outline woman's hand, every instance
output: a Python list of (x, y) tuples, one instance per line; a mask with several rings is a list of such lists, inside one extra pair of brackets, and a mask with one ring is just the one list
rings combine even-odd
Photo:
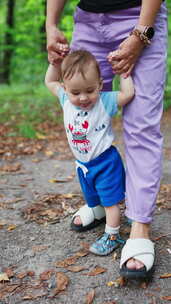
[(122, 42), (117, 50), (109, 53), (108, 57), (108, 61), (111, 63), (113, 72), (120, 75), (121, 75), (122, 73), (125, 78), (129, 76), (134, 67), (136, 62), (142, 51), (144, 47), (144, 45), (142, 41), (137, 37), (133, 35), (131, 35)]
[(55, 65), (62, 61), (64, 57), (68, 54), (69, 50), (69, 45), (66, 38), (65, 37), (61, 31), (55, 26), (50, 26), (52, 27), (48, 27), (47, 34), (47, 46), (48, 56), (48, 60), (51, 64)]

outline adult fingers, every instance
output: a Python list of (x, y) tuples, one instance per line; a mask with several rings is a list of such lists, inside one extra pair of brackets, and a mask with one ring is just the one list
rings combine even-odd
[(132, 71), (134, 67), (134, 64), (132, 64), (127, 71), (128, 72), (123, 73), (123, 77), (126, 78), (131, 75)]
[(116, 61), (114, 60), (118, 61), (123, 59), (124, 58), (124, 54), (122, 50), (118, 49), (118, 50), (110, 52), (107, 57), (110, 62), (112, 61)]
[(125, 65), (121, 67), (113, 68), (113, 72), (116, 74), (120, 74), (119, 75), (123, 74), (128, 73), (130, 69), (130, 68), (133, 66), (127, 63), (126, 65), (125, 63)]

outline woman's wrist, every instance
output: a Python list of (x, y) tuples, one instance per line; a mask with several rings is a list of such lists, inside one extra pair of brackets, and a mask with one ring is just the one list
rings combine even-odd
[(150, 45), (151, 43), (152, 38), (154, 37), (155, 31), (153, 27), (149, 26), (137, 25), (130, 34), (130, 35), (134, 35), (138, 37), (145, 46)]

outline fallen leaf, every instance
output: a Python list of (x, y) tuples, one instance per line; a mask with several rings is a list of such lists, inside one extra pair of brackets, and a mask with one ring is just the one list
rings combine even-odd
[(11, 231), (17, 228), (17, 226), (13, 224), (13, 225), (8, 226), (7, 230), (10, 231)]
[(14, 272), (12, 268), (7, 268), (3, 270), (5, 271), (4, 272), (7, 274), (8, 278), (10, 278), (14, 277)]
[(68, 193), (66, 194), (61, 194), (60, 197), (62, 198), (71, 199), (71, 198), (80, 196), (80, 194)]
[(84, 275), (91, 276), (95, 276), (105, 272), (108, 270), (106, 269), (98, 266), (94, 268), (94, 269), (87, 273), (81, 274)]
[(50, 279), (51, 276), (54, 272), (54, 270), (48, 270), (46, 271), (45, 271), (39, 275), (41, 281), (42, 279), (42, 281)]
[(2, 167), (0, 167), (0, 171), (5, 172), (15, 172), (20, 170), (21, 168), (21, 164), (19, 163), (15, 163), (13, 164), (9, 164), (5, 165)]
[(75, 264), (78, 258), (77, 256), (72, 256), (70, 257), (65, 259), (61, 261), (56, 262), (55, 265), (57, 267), (63, 267), (64, 268), (69, 266)]
[(26, 277), (27, 276), (33, 277), (35, 274), (35, 272), (33, 271), (26, 271), (24, 272), (19, 273), (15, 276), (19, 279), (22, 279)]
[(47, 249), (49, 246), (45, 245), (41, 245), (37, 246), (33, 246), (32, 249), (34, 252), (40, 252)]
[(170, 301), (171, 301), (171, 296), (163, 296), (161, 299), (163, 300)]
[(47, 296), (47, 292), (46, 294), (43, 290), (42, 292), (38, 291), (40, 292), (36, 294), (28, 294), (23, 297), (22, 296), (22, 300), (34, 300), (38, 298), (40, 298), (44, 296)]
[(86, 296), (86, 304), (92, 304), (95, 296), (95, 290), (94, 289), (90, 291)]
[(9, 277), (8, 277), (7, 273), (0, 273), (0, 282), (3, 281), (9, 281)]
[(49, 179), (48, 181), (51, 183), (64, 183), (68, 182), (68, 179), (62, 179), (64, 180), (56, 179)]
[(46, 210), (41, 212), (40, 215), (44, 216), (48, 216), (49, 219), (55, 219), (57, 215), (59, 212), (59, 210), (48, 209)]
[(107, 286), (112, 287), (110, 286), (118, 287), (116, 288), (121, 287), (125, 286), (126, 282), (124, 278), (122, 277), (121, 277), (117, 278), (117, 279), (113, 281), (109, 281), (107, 284)]
[(61, 272), (57, 272), (56, 277), (57, 288), (55, 289), (53, 297), (54, 296), (55, 296), (66, 289), (69, 283), (69, 279), (65, 274)]
[(161, 280), (162, 279), (167, 278), (170, 278), (171, 277), (171, 273), (166, 273), (162, 275), (160, 275)]
[(84, 242), (80, 242), (80, 246), (84, 248), (83, 249), (87, 250), (88, 252), (90, 245), (88, 243)]
[(31, 277), (33, 277), (35, 274), (35, 272), (33, 271), (27, 271), (27, 275)]
[(27, 276), (27, 272), (22, 272), (18, 274), (15, 276), (19, 279), (22, 279)]
[(53, 156), (54, 152), (52, 151), (45, 151), (46, 156)]
[[(77, 257), (82, 257), (86, 256), (90, 253), (87, 249), (83, 249), (79, 251), (75, 254)], [(88, 246), (89, 246), (89, 245), (88, 244)]]
[(36, 163), (41, 162), (41, 159), (35, 158), (31, 160), (33, 161), (31, 162)]
[(0, 299), (4, 298), (5, 297), (11, 293), (19, 287), (21, 287), (21, 285), (19, 284), (14, 284), (12, 285), (3, 285), (5, 286), (1, 289), (0, 294)]
[(68, 270), (72, 272), (79, 272), (84, 270), (87, 269), (86, 267), (82, 266), (68, 266), (67, 269)]

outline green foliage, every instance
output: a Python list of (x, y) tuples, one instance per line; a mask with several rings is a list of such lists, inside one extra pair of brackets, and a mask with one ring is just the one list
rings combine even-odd
[(0, 123), (9, 123), (14, 126), (15, 126), (15, 130), (13, 134), (10, 134), (10, 136), (18, 134), (26, 137), (31, 138), (35, 137), (37, 128), (39, 124), (45, 121), (48, 121), (56, 123), (61, 123), (62, 118), (61, 115), (61, 110), (59, 105), (55, 98), (51, 96), (47, 89), (43, 86), (34, 87), (27, 85), (11, 85), (13, 86), (2, 85), (0, 92)]
[[(15, 1), (15, 26), (12, 30), (13, 41), (13, 45), (6, 45), (3, 43), (6, 32), (12, 31), (6, 25), (7, 0), (0, 0), (0, 37), (1, 41), (0, 46), (0, 70), (3, 57), (2, 56), (4, 49), (10, 49), (14, 50), (11, 65), (11, 72), (10, 76), (11, 82), (11, 86), (1, 85), (0, 92), (0, 123), (4, 123), (8, 121), (13, 121), (16, 126), (16, 132), (28, 137), (34, 137), (36, 128), (39, 123), (47, 119), (55, 121), (59, 109), (56, 105), (55, 99), (50, 96), (49, 92), (44, 86), (44, 76), (48, 64), (47, 59), (47, 55), (45, 47), (46, 39), (44, 30), (45, 16), (45, 0), (25, 0)], [(73, 26), (73, 14), (78, 0), (71, 0), (66, 2), (65, 8), (61, 18), (60, 27), (69, 41), (71, 42)], [(165, 101), (164, 105), (166, 110), (171, 104), (171, 48), (168, 48), (167, 81), (165, 93)], [(166, 0), (168, 8), (168, 12), (169, 45), (171, 42), (171, 0)]]

